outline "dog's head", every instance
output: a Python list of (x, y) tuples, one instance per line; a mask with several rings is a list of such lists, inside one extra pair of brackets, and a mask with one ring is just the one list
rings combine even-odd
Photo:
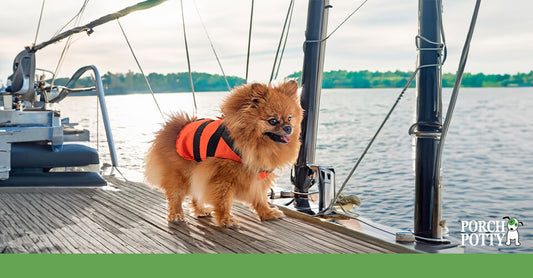
[(502, 218), (508, 220), (507, 226), (508, 224), (508, 230), (512, 231), (516, 231), (518, 228), (518, 224), (521, 224), (523, 227), (523, 222), (519, 221), (515, 218), (511, 218), (507, 216), (506, 216)]
[[(234, 139), (236, 148), (242, 151), (245, 157), (250, 151), (258, 155), (282, 157), (286, 160), (295, 160), (297, 155), (303, 113), (297, 92), (298, 86), (296, 81), (288, 81), (275, 86), (269, 86), (258, 83), (248, 84), (235, 88), (225, 100), (221, 106), (224, 119), (231, 132)], [(272, 162), (266, 164), (277, 164), (271, 158)]]

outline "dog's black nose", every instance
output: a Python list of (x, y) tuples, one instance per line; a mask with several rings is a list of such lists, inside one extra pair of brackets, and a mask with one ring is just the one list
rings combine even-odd
[(285, 132), (289, 135), (292, 134), (292, 127), (290, 126), (284, 126), (283, 128), (284, 132)]

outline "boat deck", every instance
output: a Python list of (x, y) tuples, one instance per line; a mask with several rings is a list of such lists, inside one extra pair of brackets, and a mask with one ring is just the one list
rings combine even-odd
[(252, 211), (242, 205), (235, 205), (232, 212), (240, 222), (240, 228), (230, 229), (216, 227), (211, 218), (196, 219), (188, 215), (183, 223), (170, 223), (165, 220), (166, 212), (166, 202), (161, 192), (141, 183), (127, 182), (114, 177), (106, 177), (109, 186), (102, 188), (0, 188), (0, 253), (382, 253), (409, 252), (410, 250), (389, 244), (381, 244), (339, 229), (331, 229), (315, 221), (305, 221), (300, 217), (288, 216), (279, 220), (260, 222)]

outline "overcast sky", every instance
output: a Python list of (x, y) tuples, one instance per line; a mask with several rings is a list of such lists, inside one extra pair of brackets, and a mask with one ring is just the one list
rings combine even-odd
[[(418, 31), (417, 18), (418, 0), (370, 0), (353, 17), (328, 40), (326, 48), (325, 71), (341, 69), (350, 70), (408, 71), (414, 69), (416, 60), (415, 37)], [(467, 72), (504, 73), (528, 72), (533, 70), (533, 0), (483, 0), (466, 70)], [(146, 73), (154, 72), (163, 73), (187, 71), (183, 39), (179, 0), (170, 0), (157, 7), (133, 13), (120, 20)], [(250, 6), (251, 1), (239, 0), (228, 1), (196, 0), (197, 5), (227, 74), (244, 77)], [(77, 34), (58, 76), (70, 76), (77, 68), (94, 63), (102, 72), (139, 72), (116, 21), (95, 28), (93, 35)], [(4, 83), (11, 70), (13, 58), (26, 46), (32, 44), (35, 37), (42, 0), (1, 0), (0, 5), (0, 84)], [(257, 0), (255, 5), (250, 72), (250, 81), (268, 81), (289, 0)], [(449, 55), (443, 72), (455, 72), (475, 4), (475, 0), (444, 0), (444, 26)], [(185, 18), (193, 71), (213, 73), (220, 73), (203, 30), (192, 0), (184, 0)], [(306, 21), (307, 1), (296, 0), (294, 16), (280, 73), (281, 77), (302, 69), (303, 56), (302, 46)], [(42, 22), (37, 43), (51, 38), (82, 6), (84, 0), (46, 0)], [(104, 15), (134, 4), (141, 0), (90, 0), (81, 21), (84, 24)], [(329, 31), (333, 30), (343, 19), (364, 1), (330, 0)], [(63, 46), (63, 41), (37, 52), (37, 67), (54, 70)]]

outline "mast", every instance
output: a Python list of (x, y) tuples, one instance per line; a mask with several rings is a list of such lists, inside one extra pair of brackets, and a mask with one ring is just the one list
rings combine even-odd
[(441, 79), (441, 27), (439, 23), (440, 11), (440, 0), (419, 0), (419, 42), (418, 63), (419, 71), (417, 81), (417, 107), (416, 116), (417, 122), (414, 130), (416, 146), (415, 155), (415, 196), (414, 233), (418, 239), (438, 242), (442, 240), (440, 222), (441, 213), (440, 172), (437, 154), (440, 142), (442, 124)]
[(294, 174), (292, 181), (295, 187), (295, 205), (298, 210), (310, 212), (309, 204), (307, 196), (308, 190), (313, 183), (314, 176), (310, 166), (315, 163), (315, 148), (317, 135), (319, 110), (325, 47), (326, 43), (325, 40), (327, 28), (328, 10), (331, 6), (329, 4), (329, 0), (310, 0), (308, 6), (308, 12), (306, 32), (306, 40), (304, 44), (304, 60), (302, 74), (302, 86), (301, 105), (304, 110), (304, 115), (302, 125), (301, 141), (302, 143), (296, 165), (294, 167)]

